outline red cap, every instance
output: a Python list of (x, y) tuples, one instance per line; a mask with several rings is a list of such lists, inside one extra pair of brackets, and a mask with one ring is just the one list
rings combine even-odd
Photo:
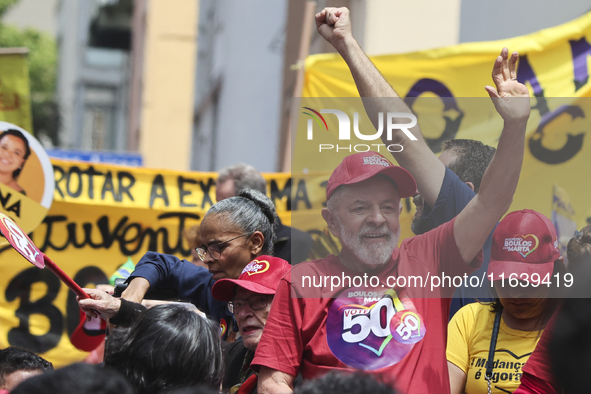
[(415, 180), (409, 172), (403, 168), (394, 165), (382, 155), (375, 152), (370, 151), (366, 152), (362, 152), (347, 156), (332, 173), (329, 179), (326, 192), (328, 200), (336, 188), (342, 185), (348, 185), (358, 183), (368, 179), (378, 174), (382, 174), (390, 178), (395, 183), (401, 198), (411, 197), (415, 194), (417, 189)]
[(80, 309), (80, 319), (79, 324), (70, 337), (71, 342), (77, 349), (90, 352), (97, 348), (102, 343), (105, 341), (106, 321), (99, 317), (93, 318), (89, 321), (87, 321), (85, 313)]
[(233, 299), (235, 294), (234, 290), (237, 285), (247, 290), (260, 294), (275, 294), (281, 278), (292, 268), (288, 262), (280, 258), (264, 255), (258, 257), (246, 265), (238, 279), (223, 279), (216, 281), (212, 288), (212, 294), (214, 298), (220, 301), (229, 301)]
[(550, 220), (545, 216), (532, 210), (522, 210), (509, 213), (498, 225), (493, 235), (490, 263), (488, 269), (488, 275), (493, 275), (493, 280), (509, 279), (511, 274), (516, 274), (512, 276), (519, 280), (525, 279), (526, 275), (519, 277), (523, 273), (527, 274), (527, 278), (531, 279), (531, 275), (535, 273), (540, 274), (540, 282), (548, 275), (552, 275), (555, 261), (560, 258), (556, 231)]

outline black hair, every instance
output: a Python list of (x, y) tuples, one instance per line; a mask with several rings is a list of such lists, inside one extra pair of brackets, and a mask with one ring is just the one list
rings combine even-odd
[(216, 203), (209, 209), (204, 218), (212, 214), (226, 214), (229, 222), (229, 226), (233, 225), (239, 228), (243, 232), (252, 234), (256, 231), (260, 231), (264, 237), (264, 243), (260, 255), (272, 255), (276, 236), (275, 233), (275, 228), (278, 222), (274, 204), (267, 196), (260, 192), (252, 189), (245, 189), (240, 192), (238, 196), (228, 198)]
[[(589, 334), (591, 327), (591, 298), (569, 298), (564, 300), (552, 327), (552, 336), (549, 342), (549, 352), (548, 359), (552, 363), (554, 377), (561, 389), (560, 393), (570, 394), (589, 393), (589, 383), (588, 379), (591, 374), (591, 338)], [(591, 283), (587, 279), (584, 284), (588, 287)]]
[(549, 343), (549, 353), (548, 358), (553, 366), (553, 373), (560, 388), (559, 392), (568, 394), (577, 393), (589, 393), (588, 377), (591, 373), (591, 338), (588, 334), (591, 330), (591, 300), (590, 296), (591, 278), (591, 258), (587, 255), (572, 270), (572, 287), (568, 288), (567, 295), (553, 320), (553, 326), (549, 328), (551, 332), (551, 339)]
[(152, 307), (145, 312), (127, 329), (115, 329), (108, 341), (105, 357), (105, 365), (120, 371), (132, 384), (136, 389), (138, 394), (149, 394), (202, 384), (218, 389), (223, 379), (224, 367), (219, 327), (212, 321), (181, 305), (168, 304)]
[(15, 389), (11, 391), (11, 394), (62, 394), (66, 393), (89, 394), (133, 394), (134, 392), (129, 382), (127, 382), (123, 376), (116, 371), (108, 368), (104, 368), (94, 365), (78, 363), (41, 375), (32, 377), (19, 384)]
[(167, 392), (166, 394), (219, 394), (220, 392), (219, 390), (215, 390), (209, 387), (201, 385), (190, 387), (188, 388), (176, 389), (172, 391)]
[(294, 394), (315, 394), (336, 393), (359, 394), (396, 394), (396, 391), (383, 383), (377, 381), (373, 376), (363, 372), (347, 373), (333, 371), (317, 379), (306, 382), (299, 388), (294, 391)]
[[(24, 143), (25, 147), (25, 153), (23, 159), (26, 161), (30, 155), (31, 151), (28, 140), (22, 132), (18, 130), (14, 129), (8, 129), (0, 134), (0, 141), (6, 136), (11, 135), (21, 139)], [(12, 177), (16, 180), (22, 171), (22, 167), (13, 171)]]
[(0, 350), (0, 387), (4, 385), (6, 377), (7, 376), (17, 371), (31, 371), (40, 370), (44, 372), (53, 370), (53, 366), (52, 363), (33, 353), (27, 350), (16, 347), (10, 347)]
[(496, 149), (490, 146), (486, 145), (479, 141), (467, 139), (455, 139), (442, 142), (442, 151), (447, 151), (451, 150), (457, 154), (457, 158), (447, 166), (448, 168), (455, 173), (462, 182), (471, 182), (474, 186), (474, 191), (478, 192), (483, 176), (491, 161), (495, 153)]

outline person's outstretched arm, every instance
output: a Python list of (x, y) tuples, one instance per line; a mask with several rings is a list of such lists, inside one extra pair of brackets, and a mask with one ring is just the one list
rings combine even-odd
[[(378, 113), (413, 113), (381, 74), (363, 51), (352, 35), (349, 12), (348, 8), (325, 8), (315, 16), (317, 28), (320, 35), (332, 45), (347, 63), (357, 87), (360, 97), (364, 98), (363, 102), (368, 116), (376, 128), (378, 128)], [(416, 181), (419, 192), (428, 205), (434, 207), (445, 175), (445, 167), (437, 158), (425, 142), (418, 125), (408, 129), (417, 140), (411, 140), (407, 134), (401, 129), (393, 130), (392, 139), (387, 141), (386, 124), (384, 120), (384, 129), (381, 137), (385, 145), (398, 144), (403, 146), (402, 152), (396, 153), (394, 157), (398, 163), (412, 174)], [(398, 124), (410, 123), (408, 118), (399, 118)]]
[(518, 183), (522, 164), (525, 146), (525, 133), (530, 111), (530, 103), (528, 89), (516, 80), (516, 63), (519, 55), (515, 51), (509, 59), (507, 48), (503, 48), (501, 54), (495, 61), (492, 75), (496, 88), (489, 86), (485, 87), (491, 98), (497, 111), (504, 120), (504, 127), (501, 134), (496, 152), (488, 168), (483, 177), (480, 188), (477, 194), (457, 217), (454, 224), (454, 236), (461, 255), (466, 263), (470, 263), (480, 250), (493, 228), (510, 206)]
[(140, 260), (128, 280), (129, 284), (127, 288), (122, 294), (122, 298), (140, 304), (148, 291), (158, 289), (177, 289), (179, 298), (191, 300), (198, 308), (207, 314), (211, 313), (210, 309), (211, 295), (212, 276), (206, 268), (196, 266), (185, 260), (181, 260), (174, 256), (153, 252), (147, 252)]

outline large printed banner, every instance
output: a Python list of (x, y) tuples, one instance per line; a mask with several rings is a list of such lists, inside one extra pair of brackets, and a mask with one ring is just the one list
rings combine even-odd
[[(588, 83), (589, 70), (588, 65), (588, 57), (591, 53), (591, 12), (568, 23), (524, 36), (499, 41), (466, 43), (454, 46), (406, 54), (373, 56), (371, 60), (385, 77), (402, 97), (417, 97), (423, 95), (434, 97), (488, 97), (484, 89), (484, 85), (492, 85), (491, 74), (494, 61), (504, 46), (511, 52), (518, 51), (520, 55), (518, 67), (518, 80), (525, 83), (536, 97), (565, 97), (588, 96), (591, 87)], [(305, 64), (306, 70), (303, 97), (359, 97), (352, 77), (345, 63), (338, 54), (321, 54), (308, 57)]]
[[(526, 208), (534, 209), (551, 218), (554, 184), (569, 195), (579, 228), (591, 222), (591, 185), (587, 180), (586, 171), (591, 165), (591, 118), (591, 84), (589, 80), (589, 64), (591, 57), (591, 12), (573, 21), (529, 35), (495, 42), (468, 43), (450, 47), (407, 54), (376, 56), (371, 59), (384, 76), (417, 115), (418, 123), (432, 150), (439, 153), (441, 141), (457, 138), (475, 139), (496, 147), (503, 124), (484, 89), (484, 85), (493, 85), (491, 74), (494, 61), (504, 46), (520, 54), (516, 78), (530, 89), (532, 111), (528, 125), (525, 156), (520, 182), (511, 210)], [(323, 109), (338, 109), (347, 114), (353, 126), (355, 111), (359, 114), (359, 127), (365, 135), (376, 133), (365, 113), (351, 74), (342, 58), (337, 54), (314, 55), (307, 59), (303, 98), (298, 107), (310, 108), (319, 112)], [(315, 160), (327, 168), (334, 168), (344, 155), (354, 151), (356, 145), (373, 143), (353, 138), (347, 141), (339, 140), (340, 120), (331, 113), (323, 115), (327, 125), (312, 123), (314, 147), (310, 148), (306, 125), (311, 119), (304, 108), (297, 108), (292, 130), (296, 130), (292, 160), (292, 171), (297, 172), (320, 168), (313, 165)], [(313, 154), (319, 153), (319, 143), (332, 144), (334, 154), (323, 153), (322, 159), (314, 159)], [(344, 149), (336, 152), (337, 143)], [(353, 150), (347, 151), (349, 144)]]

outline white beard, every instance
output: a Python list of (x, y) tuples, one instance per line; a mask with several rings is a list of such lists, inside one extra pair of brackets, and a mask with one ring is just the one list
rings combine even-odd
[[(386, 264), (390, 259), (394, 250), (397, 246), (400, 234), (400, 230), (395, 234), (387, 227), (377, 228), (374, 226), (366, 226), (362, 228), (359, 234), (354, 234), (350, 232), (339, 223), (342, 238), (341, 241), (342, 245), (351, 251), (359, 261), (372, 270), (380, 267)], [(376, 243), (368, 244), (364, 242), (364, 235), (371, 234), (386, 235), (386, 237), (382, 238), (380, 243)]]

